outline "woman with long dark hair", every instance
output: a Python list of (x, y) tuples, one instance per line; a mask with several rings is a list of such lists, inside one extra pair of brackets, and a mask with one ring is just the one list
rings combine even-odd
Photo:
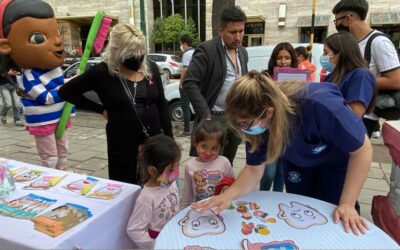
[(332, 82), (337, 84), (347, 104), (356, 115), (360, 117), (366, 113), (373, 110), (374, 106), (374, 102), (376, 95), (376, 83), (375, 78), (369, 70), (365, 61), (362, 56), (356, 40), (350, 33), (343, 31), (342, 32), (336, 33), (328, 37), (325, 42), (323, 55), (320, 60), (322, 67), (331, 73), (324, 78), (324, 82)]

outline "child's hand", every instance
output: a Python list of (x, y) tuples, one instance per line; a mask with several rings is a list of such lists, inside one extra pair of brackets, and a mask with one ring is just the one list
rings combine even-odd
[(359, 235), (359, 231), (360, 232), (365, 235), (366, 230), (369, 230), (368, 226), (365, 220), (358, 214), (353, 205), (345, 203), (341, 203), (335, 210), (333, 214), (333, 217), (335, 224), (339, 223), (340, 219), (342, 221), (344, 229), (347, 233), (351, 230), (355, 235)]

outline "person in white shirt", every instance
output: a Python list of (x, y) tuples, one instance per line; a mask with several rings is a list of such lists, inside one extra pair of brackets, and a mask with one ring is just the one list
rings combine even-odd
[(192, 59), (193, 53), (194, 53), (194, 49), (192, 46), (192, 38), (190, 35), (186, 34), (182, 36), (181, 35), (180, 41), (179, 39), (181, 51), (183, 52), (182, 61), (183, 66), (180, 79), (179, 88), (181, 99), (181, 103), (183, 115), (184, 123), (184, 127), (182, 132), (177, 135), (181, 137), (190, 135), (190, 118), (191, 114), (190, 109), (190, 103), (188, 95), (186, 93), (183, 88), (183, 83), (186, 73), (186, 71)]
[[(395, 48), (392, 42), (385, 36), (382, 35), (377, 37), (372, 41), (371, 48), (371, 59), (369, 65), (370, 69), (376, 78), (378, 90), (400, 90), (400, 62)], [(363, 56), (364, 56), (366, 45), (371, 36), (379, 31), (373, 29), (365, 22), (369, 6), (367, 0), (340, 0), (334, 7), (332, 11), (335, 16), (334, 22), (338, 31), (348, 31), (355, 37), (359, 44), (359, 47)], [(364, 123), (366, 126), (369, 137), (380, 137), (379, 128), (379, 117), (374, 113), (364, 115)]]

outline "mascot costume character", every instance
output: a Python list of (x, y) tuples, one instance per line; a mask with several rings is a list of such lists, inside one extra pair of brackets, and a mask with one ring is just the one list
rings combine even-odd
[[(65, 170), (68, 152), (67, 139), (65, 134), (60, 138), (55, 138), (55, 131), (63, 109), (65, 101), (58, 96), (58, 90), (64, 83), (64, 78), (60, 67), (64, 61), (64, 43), (59, 31), (52, 7), (46, 2), (39, 0), (0, 0), (0, 18), (1, 22), (0, 29), (0, 54), (10, 58), (12, 63), (21, 69), (21, 74), (17, 79), (19, 88), (23, 93), (22, 102), (24, 109), (27, 131), (35, 137), (36, 144), (43, 166)], [(71, 127), (69, 121), (67, 127)]]

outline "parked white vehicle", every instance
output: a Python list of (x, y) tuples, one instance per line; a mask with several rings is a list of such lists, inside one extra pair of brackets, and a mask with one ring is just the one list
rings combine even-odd
[(175, 79), (177, 80), (170, 80), (169, 84), (164, 86), (164, 94), (169, 106), (169, 111), (170, 117), (172, 121), (183, 121), (183, 113), (181, 105), (179, 87), (179, 79)]
[(170, 78), (171, 76), (175, 77), (179, 77), (181, 73), (183, 65), (182, 66), (181, 60), (178, 56), (167, 54), (158, 54), (154, 53), (152, 54), (148, 54), (147, 57), (150, 60), (155, 62), (161, 70), (162, 69)]
[[(169, 105), (169, 110), (170, 116), (172, 121), (183, 121), (183, 116), (180, 99), (179, 86), (179, 80), (171, 80), (170, 83), (165, 86), (164, 90), (166, 99)], [(247, 48), (248, 53), (249, 57), (248, 66), (248, 70), (256, 70), (260, 71), (266, 69), (272, 52), (275, 45), (268, 45), (266, 46), (259, 46), (251, 47)], [(316, 65), (316, 70), (315, 74), (317, 82), (320, 78), (320, 72), (322, 68), (319, 61), (320, 57), (323, 53), (323, 44), (318, 44), (314, 44), (312, 59), (312, 63)], [(301, 46), (307, 46), (310, 44), (302, 43), (296, 43), (291, 45), (295, 48)], [(192, 107), (191, 107), (192, 114), (194, 111)]]

